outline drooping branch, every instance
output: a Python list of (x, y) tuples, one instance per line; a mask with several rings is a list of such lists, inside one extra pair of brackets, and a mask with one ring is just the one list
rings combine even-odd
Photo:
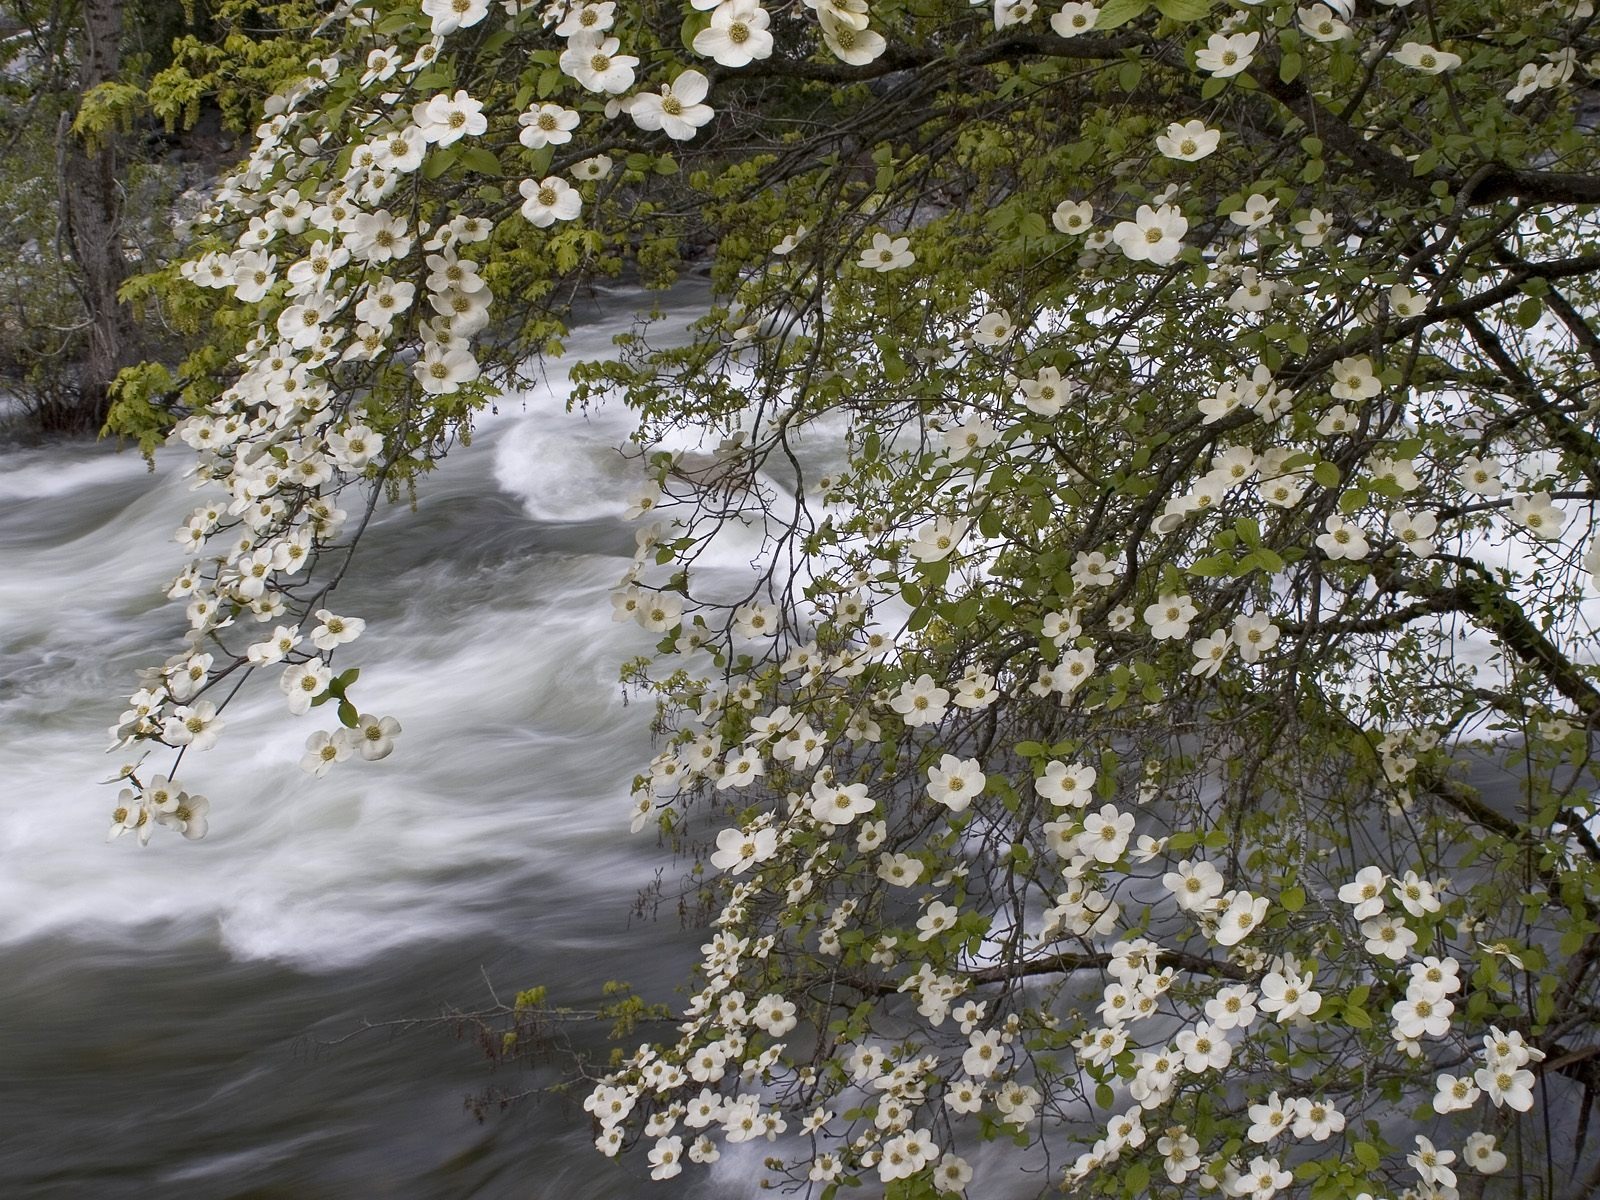
[(1536, 419), (1557, 446), (1566, 451), (1571, 461), (1596, 487), (1600, 487), (1600, 439), (1588, 430), (1568, 420), (1541, 391), (1534, 381), (1513, 357), (1499, 338), (1474, 316), (1466, 316), (1462, 323), (1474, 341), (1502, 373), (1509, 390), (1523, 402), (1528, 413)]
[(1362, 173), (1392, 191), (1420, 197), (1436, 195), (1434, 185), (1443, 183), (1447, 194), (1474, 208), (1515, 199), (1531, 204), (1573, 205), (1600, 202), (1600, 176), (1592, 173), (1550, 172), (1490, 163), (1451, 169), (1441, 166), (1417, 175), (1410, 162), (1391, 153), (1381, 141), (1369, 140), (1332, 109), (1320, 102), (1300, 80), (1285, 82), (1279, 77), (1276, 62), (1267, 62), (1255, 76), (1265, 92), (1280, 103), (1320, 139)]
[[(1115, 959), (1110, 953), (1084, 953), (1062, 952), (984, 967), (965, 973), (962, 977), (975, 986), (1012, 983), (1019, 980), (1069, 974), (1081, 971), (1104, 971)], [(1186, 973), (1208, 977), (1244, 981), (1255, 978), (1257, 974), (1235, 963), (1199, 955), (1162, 949), (1156, 964), (1160, 966), (1173, 966)], [(903, 981), (852, 975), (830, 977), (831, 981), (844, 985), (868, 995), (888, 995), (903, 990)]]
[(1522, 608), (1500, 587), (1480, 573), (1470, 573), (1459, 585), (1463, 599), (1479, 624), (1494, 634), (1523, 662), (1533, 667), (1583, 714), (1589, 723), (1600, 723), (1600, 692), (1572, 659), (1555, 646), (1529, 618)]

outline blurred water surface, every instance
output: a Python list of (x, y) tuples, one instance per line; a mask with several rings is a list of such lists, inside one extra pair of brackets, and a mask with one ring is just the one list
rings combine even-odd
[[(229, 727), (217, 749), (185, 759), (180, 782), (214, 799), (211, 835), (197, 844), (159, 834), (148, 848), (102, 840), (116, 791), (98, 785), (122, 759), (98, 753), (138, 670), (179, 646), (183, 614), (161, 594), (183, 559), (171, 535), (193, 506), (186, 451), (162, 452), (152, 474), (136, 455), (85, 445), (0, 452), (0, 1096), (0, 1196), (82, 1198), (609, 1197), (747, 1195), (739, 1162), (646, 1186), (641, 1155), (617, 1164), (593, 1152), (587, 1117), (570, 1102), (544, 1100), (475, 1122), (462, 1099), (493, 1087), (516, 1092), (548, 1076), (500, 1069), (448, 1028), (346, 1037), (364, 1024), (473, 1008), (537, 982), (565, 1005), (594, 1005), (606, 980), (625, 977), (654, 999), (671, 1000), (701, 937), (676, 923), (630, 920), (631, 900), (664, 861), (648, 836), (628, 837), (628, 781), (650, 754), (646, 705), (625, 706), (615, 681), (617, 664), (646, 645), (637, 628), (613, 625), (607, 595), (631, 557), (635, 539), (621, 512), (640, 475), (618, 452), (624, 417), (568, 415), (562, 378), (506, 401), (421, 489), (417, 509), (385, 505), (332, 605), (370, 623), (341, 664), (364, 667), (356, 693), (363, 709), (394, 714), (405, 730), (387, 761), (342, 764), (319, 782), (296, 767), (307, 734), (332, 722), (327, 709), (291, 719), (270, 679), (256, 680), (225, 713)], [(629, 319), (623, 302), (568, 343), (575, 357), (602, 353)], [(603, 1050), (601, 1030), (578, 1029), (578, 1040)]]

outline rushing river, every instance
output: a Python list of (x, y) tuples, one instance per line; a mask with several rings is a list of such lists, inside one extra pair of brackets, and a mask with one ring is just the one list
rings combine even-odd
[[(181, 782), (214, 800), (207, 839), (103, 840), (116, 789), (97, 785), (123, 760), (98, 753), (138, 670), (177, 648), (183, 614), (161, 594), (183, 559), (171, 535), (193, 505), (183, 448), (161, 454), (151, 474), (137, 455), (84, 444), (0, 454), (0, 1008), (0, 1198), (365, 1199), (750, 1195), (750, 1163), (729, 1159), (666, 1184), (648, 1184), (642, 1154), (614, 1163), (593, 1152), (587, 1116), (572, 1101), (542, 1099), (473, 1120), (463, 1097), (550, 1082), (550, 1074), (491, 1065), (450, 1027), (360, 1032), (364, 1025), (484, 1006), (535, 982), (548, 985), (553, 1002), (592, 1007), (608, 979), (627, 979), (651, 999), (671, 1001), (702, 938), (669, 913), (657, 922), (629, 916), (636, 893), (669, 861), (647, 834), (629, 838), (628, 781), (650, 754), (647, 704), (625, 705), (615, 680), (618, 663), (647, 644), (637, 627), (612, 624), (607, 596), (631, 557), (635, 539), (621, 512), (640, 475), (617, 451), (625, 418), (570, 416), (559, 377), (485, 418), (476, 439), (422, 485), (417, 511), (386, 505), (337, 594), (336, 610), (366, 617), (369, 630), (342, 660), (365, 668), (356, 693), (364, 709), (394, 714), (405, 728), (392, 758), (344, 764), (319, 781), (297, 768), (306, 735), (327, 720), (289, 717), (271, 681), (240, 694), (218, 748), (186, 759)], [(626, 319), (620, 311), (572, 339), (574, 356), (602, 353)], [(603, 1053), (604, 1030), (579, 1027), (574, 1037)]]

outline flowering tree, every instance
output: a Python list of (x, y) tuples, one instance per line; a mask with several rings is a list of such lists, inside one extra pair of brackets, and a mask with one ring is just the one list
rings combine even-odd
[[(211, 321), (208, 345), (175, 376), (155, 366), (125, 376), (115, 428), (192, 445), (214, 492), (178, 534), (191, 560), (170, 588), (189, 612), (189, 645), (147, 677), (114, 731), (119, 745), (204, 750), (219, 733), (221, 702), (257, 670), (277, 677), (291, 711), (339, 713), (308, 740), (307, 770), (389, 754), (398, 725), (363, 712), (345, 648), (363, 629), (330, 595), (381, 491), (410, 485), (539, 354), (559, 354), (567, 303), (590, 279), (630, 272), (651, 286), (708, 262), (714, 303), (689, 337), (640, 331), (612, 361), (578, 367), (579, 402), (624, 402), (637, 414), (642, 529), (614, 613), (660, 638), (624, 675), (659, 701), (660, 752), (637, 779), (634, 829), (658, 828), (687, 853), (713, 927), (674, 1035), (624, 1056), (587, 1099), (603, 1154), (638, 1145), (661, 1180), (747, 1140), (770, 1140), (769, 1177), (824, 1196), (858, 1182), (902, 1198), (964, 1191), (982, 1142), (1015, 1143), (1046, 1189), (1134, 1196), (1587, 1196), (1600, 1181), (1585, 1133), (1599, 1059), (1600, 849), (1590, 825), (1600, 678), (1592, 662), (1597, 490), (1597, 151), (1579, 101), (1596, 43), (1590, 0), (1315, 4), (1153, 0), (996, 5), (850, 0), (557, 3), (386, 0), (329, 12), (305, 32), (310, 71), (267, 99), (251, 158), (223, 184), (192, 256), (159, 285), (177, 317)], [(130, 768), (112, 831), (204, 833), (206, 808), (167, 769)], [(1508, 765), (1508, 798), (1478, 794), (1465, 765), (1477, 745)], [(710, 553), (754, 537), (753, 571), (732, 580)]]

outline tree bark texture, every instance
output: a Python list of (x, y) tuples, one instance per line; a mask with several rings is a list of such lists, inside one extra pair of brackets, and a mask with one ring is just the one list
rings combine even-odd
[[(71, 257), (85, 310), (86, 350), (78, 385), (79, 407), (70, 422), (80, 430), (100, 428), (109, 406), (109, 387), (120, 369), (135, 360), (132, 321), (116, 295), (128, 273), (121, 238), (124, 197), (118, 141), (109, 131), (96, 137), (75, 136), (65, 115), (58, 133), (61, 226), (64, 246)], [(78, 94), (115, 79), (119, 70), (125, 0), (81, 0)]]

